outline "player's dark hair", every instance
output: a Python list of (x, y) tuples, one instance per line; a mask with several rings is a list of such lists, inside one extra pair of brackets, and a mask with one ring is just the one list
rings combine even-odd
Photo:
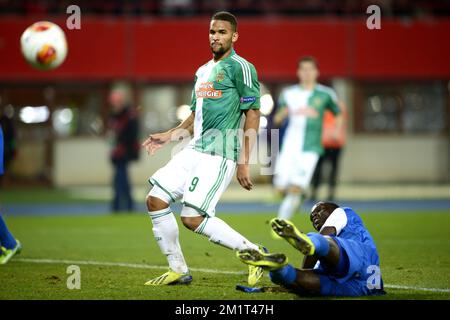
[(319, 68), (318, 62), (316, 58), (312, 56), (304, 56), (300, 58), (298, 62), (298, 66), (300, 67), (301, 63), (305, 62), (309, 62), (314, 64), (317, 69)]
[(221, 11), (216, 13), (212, 16), (211, 20), (218, 20), (231, 22), (230, 23), (234, 32), (238, 31), (237, 30), (237, 21), (236, 17), (232, 14), (226, 11)]
[(315, 212), (320, 212), (322, 211), (328, 215), (329, 216), (333, 211), (339, 207), (340, 206), (335, 203), (331, 202), (317, 202), (319, 203), (315, 204), (312, 210), (312, 212), (317, 211)]

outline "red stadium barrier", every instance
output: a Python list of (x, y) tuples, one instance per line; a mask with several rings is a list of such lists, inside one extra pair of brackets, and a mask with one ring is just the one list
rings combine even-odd
[[(295, 79), (295, 69), (298, 58), (303, 55), (315, 55), (320, 62), (322, 78), (329, 78), (338, 76), (362, 79), (423, 78), (448, 78), (450, 74), (450, 44), (447, 40), (450, 29), (450, 19), (437, 19), (429, 21), (382, 21), (381, 30), (368, 30), (364, 19), (341, 20), (337, 19), (284, 19), (267, 20), (244, 18), (238, 20), (240, 37), (236, 47), (237, 52), (255, 65), (263, 81), (282, 81)], [(82, 17), (80, 30), (68, 30), (65, 26), (65, 17), (51, 20), (64, 27), (69, 43), (68, 57), (62, 66), (56, 70), (44, 72), (35, 70), (26, 64), (20, 53), (19, 38), (24, 29), (36, 21), (29, 18), (1, 16), (0, 25), (0, 81), (59, 80), (108, 80), (120, 78), (153, 81), (191, 81), (196, 68), (210, 58), (208, 43), (208, 19), (123, 19)]]

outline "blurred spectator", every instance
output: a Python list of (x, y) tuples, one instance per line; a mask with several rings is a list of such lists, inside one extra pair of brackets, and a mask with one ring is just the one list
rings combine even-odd
[(261, 1), (249, 0), (235, 0), (233, 4), (233, 12), (237, 14), (236, 15), (240, 16), (249, 15), (257, 15), (261, 13), (262, 13), (262, 8), (260, 2)]
[[(1, 215), (0, 216), (0, 265), (6, 264), (15, 254), (20, 252), (22, 248), (20, 242), (14, 238), (14, 237), (7, 228), (6, 224)], [(4, 173), (3, 159), (3, 146), (4, 146), (2, 126), (0, 124), (0, 176)]]
[(114, 195), (111, 206), (113, 212), (124, 210), (131, 211), (134, 209), (134, 202), (132, 198), (132, 192), (128, 174), (128, 166), (131, 161), (137, 160), (139, 156), (140, 146), (138, 139), (138, 123), (136, 110), (128, 104), (126, 91), (120, 88), (111, 90), (109, 98), (109, 102), (112, 108), (109, 120), (109, 127), (113, 145), (111, 150), (110, 159), (114, 167), (113, 185), (114, 191)]
[(114, 15), (118, 16), (129, 15), (139, 16), (144, 15), (179, 16), (186, 16), (210, 14), (219, 10), (228, 9), (239, 15), (266, 16), (282, 15), (287, 16), (367, 16), (366, 10), (369, 5), (376, 5), (380, 6), (383, 17), (398, 16), (404, 17), (429, 16), (448, 16), (450, 11), (450, 2), (441, 0), (357, 0), (235, 0), (111, 0), (107, 1), (101, 0), (56, 1), (52, 0), (0, 0), (0, 14), (10, 14), (41, 15), (54, 14), (65, 15), (67, 7), (72, 4), (77, 4), (81, 9), (83, 14), (108, 15)]
[(317, 199), (317, 190), (322, 182), (323, 174), (322, 169), (329, 162), (330, 168), (327, 181), (328, 183), (328, 194), (327, 201), (334, 201), (336, 189), (339, 161), (346, 138), (346, 121), (347, 117), (345, 104), (341, 102), (338, 103), (343, 119), (338, 135), (335, 134), (336, 130), (336, 122), (335, 118), (331, 112), (327, 111), (324, 116), (323, 124), (322, 143), (324, 148), (324, 152), (320, 157), (316, 166), (315, 172), (312, 179), (311, 199), (315, 202)]
[(162, 3), (161, 11), (163, 15), (170, 16), (176, 15), (181, 16), (186, 15), (190, 15), (194, 14), (195, 4), (193, 0), (163, 0)]
[[(3, 161), (5, 172), (9, 165), (14, 158), (16, 154), (16, 133), (13, 120), (14, 111), (12, 106), (6, 106), (0, 114), (0, 125), (3, 131)], [(0, 179), (6, 179), (6, 176), (0, 176)], [(1, 181), (2, 183), (5, 181)]]
[(232, 0), (203, 0), (198, 8), (198, 11), (205, 14), (209, 14), (211, 15), (216, 12), (221, 11), (232, 11), (236, 7), (232, 5)]

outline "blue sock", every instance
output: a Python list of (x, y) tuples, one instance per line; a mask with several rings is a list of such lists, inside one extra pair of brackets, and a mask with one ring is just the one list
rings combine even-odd
[(292, 265), (289, 264), (283, 267), (283, 268), (272, 271), (270, 271), (269, 276), (272, 282), (276, 284), (284, 286), (288, 286), (294, 283), (297, 277), (297, 273), (295, 269)]
[(327, 255), (329, 251), (329, 244), (326, 238), (323, 236), (317, 233), (312, 233), (312, 232), (307, 234), (310, 239), (313, 243), (315, 247), (315, 254), (320, 257), (322, 257)]
[(1, 215), (0, 216), (0, 244), (7, 249), (12, 249), (16, 247), (17, 243), (13, 236), (12, 235), (9, 231)]

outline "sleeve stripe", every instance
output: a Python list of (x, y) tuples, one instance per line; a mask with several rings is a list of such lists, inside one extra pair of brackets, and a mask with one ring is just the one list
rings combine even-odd
[(247, 62), (240, 58), (235, 56), (233, 56), (232, 59), (238, 62), (241, 66), (243, 71), (244, 83), (245, 84), (249, 87), (252, 88), (252, 84), (251, 73), (250, 68)]
[(243, 72), (244, 84), (247, 84), (245, 85), (249, 86), (248, 81), (248, 79), (245, 67), (242, 61), (241, 61), (234, 56), (233, 55), (232, 59), (238, 62), (241, 66)]
[(318, 88), (329, 95), (334, 102), (336, 103), (338, 102), (338, 98), (335, 90), (334, 89), (323, 85), (319, 85)]
[(247, 61), (246, 61), (240, 57), (237, 56), (236, 59), (240, 60), (243, 64), (247, 73), (248, 86), (251, 88), (252, 88), (252, 80), (250, 67)]

